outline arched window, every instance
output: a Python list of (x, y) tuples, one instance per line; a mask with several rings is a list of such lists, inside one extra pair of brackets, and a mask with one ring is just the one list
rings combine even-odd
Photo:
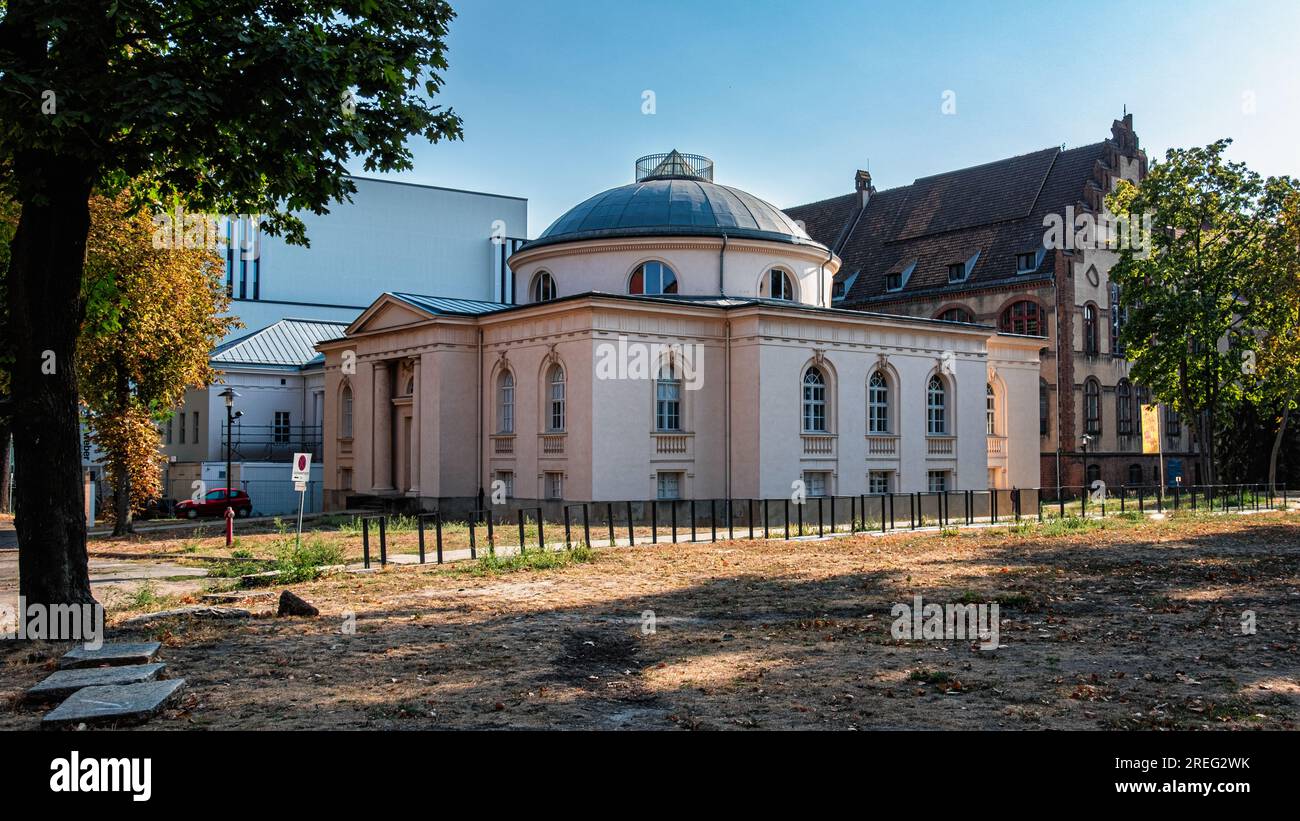
[(509, 370), (502, 370), (497, 379), (497, 432), (501, 434), (514, 434), (514, 395), (515, 383), (513, 375)]
[(927, 387), (927, 435), (936, 436), (947, 435), (948, 429), (946, 409), (946, 391), (943, 381), (937, 374), (930, 378)]
[(1141, 464), (1136, 463), (1129, 465), (1128, 472), (1128, 485), (1141, 485), (1143, 482), (1143, 468)]
[(803, 378), (803, 431), (807, 433), (823, 433), (828, 431), (827, 420), (827, 401), (826, 380), (821, 370), (814, 365), (808, 369)]
[(340, 402), (340, 436), (345, 437), (353, 437), (353, 394), (350, 385), (344, 385), (341, 393)]
[(413, 375), (407, 381), (405, 385), (403, 396), (411, 396), (414, 394), (415, 384), (415, 379)]
[(655, 384), (655, 422), (657, 431), (666, 432), (682, 431), (681, 396), (682, 381), (675, 362), (670, 359), (661, 365)]
[(990, 436), (997, 435), (996, 414), (996, 395), (993, 386), (986, 382), (986, 434)]
[(1101, 433), (1100, 391), (1100, 384), (1096, 379), (1089, 377), (1084, 384), (1084, 401), (1085, 433), (1092, 435), (1097, 435)]
[(1006, 308), (1002, 313), (999, 320), (999, 329), (1004, 332), (1026, 335), (1044, 336), (1044, 320), (1043, 313), (1038, 304), (1029, 300), (1022, 300), (1014, 303)]
[(547, 401), (548, 405), (547, 420), (547, 430), (551, 432), (564, 432), (566, 422), (566, 393), (565, 372), (562, 366), (554, 363), (549, 370), (547, 381)]
[(1142, 431), (1142, 420), (1141, 407), (1150, 403), (1150, 393), (1149, 389), (1143, 386), (1137, 386), (1134, 390), (1136, 411), (1135, 414), (1135, 428), (1139, 435)]
[(792, 279), (787, 272), (773, 267), (765, 274), (760, 293), (761, 297), (787, 301), (794, 301), (796, 297)]
[(556, 285), (553, 277), (548, 271), (540, 271), (534, 276), (531, 288), (532, 302), (543, 302), (555, 299), (557, 295)]
[(882, 371), (878, 369), (872, 373), (868, 383), (868, 432), (875, 434), (888, 434), (890, 430), (889, 407), (889, 391), (888, 380)]
[(663, 294), (678, 294), (678, 285), (676, 276), (670, 267), (660, 261), (651, 261), (642, 264), (634, 271), (629, 282), (628, 293), (633, 294), (658, 295)]
[(946, 310), (936, 316), (935, 318), (942, 321), (971, 323), (975, 321), (972, 313), (965, 308), (955, 307)]
[(1098, 311), (1095, 305), (1089, 303), (1083, 307), (1083, 342), (1085, 354), (1095, 356), (1098, 352)]
[(1133, 434), (1133, 409), (1131, 385), (1127, 379), (1121, 379), (1116, 385), (1116, 434), (1126, 436)]
[(1050, 387), (1046, 380), (1040, 378), (1039, 395), (1039, 417), (1040, 437), (1048, 437), (1050, 432)]

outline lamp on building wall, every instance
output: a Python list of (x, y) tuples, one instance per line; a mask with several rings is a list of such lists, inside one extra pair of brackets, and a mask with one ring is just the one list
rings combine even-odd
[(232, 481), (232, 452), (233, 438), (232, 431), (234, 419), (242, 417), (243, 411), (233, 411), (234, 400), (241, 395), (229, 387), (217, 395), (224, 399), (227, 417), (226, 448), (226, 489), (227, 509), (233, 508), (231, 500)]
[(1084, 434), (1080, 439), (1080, 443), (1083, 457), (1084, 477), (1083, 481), (1084, 485), (1084, 493), (1086, 494), (1089, 486), (1088, 475), (1088, 461), (1087, 457), (1089, 444), (1092, 442), (1092, 436), (1088, 434)]

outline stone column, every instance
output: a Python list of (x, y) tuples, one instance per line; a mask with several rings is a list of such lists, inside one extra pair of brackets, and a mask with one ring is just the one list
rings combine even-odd
[(393, 435), (392, 422), (393, 418), (391, 376), (388, 363), (383, 361), (373, 363), (373, 469), (374, 475), (372, 485), (374, 492), (393, 491)]
[(420, 394), (421, 390), (420, 369), (421, 360), (418, 355), (412, 358), (412, 420), (409, 447), (409, 467), (410, 487), (408, 491), (409, 495), (420, 495), (420, 422), (421, 405)]

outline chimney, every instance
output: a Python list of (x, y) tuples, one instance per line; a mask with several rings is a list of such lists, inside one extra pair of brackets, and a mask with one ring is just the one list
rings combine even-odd
[(871, 175), (869, 171), (858, 169), (855, 175), (855, 189), (859, 194), (862, 208), (866, 206), (871, 195), (875, 190), (872, 184)]

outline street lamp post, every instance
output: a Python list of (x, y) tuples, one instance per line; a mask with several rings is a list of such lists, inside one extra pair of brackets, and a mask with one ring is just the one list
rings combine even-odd
[(1089, 477), (1088, 468), (1089, 466), (1087, 457), (1088, 451), (1088, 447), (1092, 439), (1091, 435), (1085, 433), (1080, 439), (1082, 454), (1084, 471), (1082, 496), (1083, 500), (1083, 509), (1086, 510), (1086, 499), (1090, 489), (1088, 475)]
[(231, 500), (231, 493), (233, 482), (232, 464), (233, 428), (233, 421), (243, 415), (242, 411), (234, 412), (233, 407), (235, 398), (241, 396), (232, 388), (228, 387), (218, 395), (224, 399), (227, 417), (226, 446), (226, 469), (225, 476), (226, 480), (225, 495), (227, 502), (226, 516), (228, 521), (227, 530), (227, 545), (232, 543), (232, 528), (230, 524), (233, 512), (233, 504)]

